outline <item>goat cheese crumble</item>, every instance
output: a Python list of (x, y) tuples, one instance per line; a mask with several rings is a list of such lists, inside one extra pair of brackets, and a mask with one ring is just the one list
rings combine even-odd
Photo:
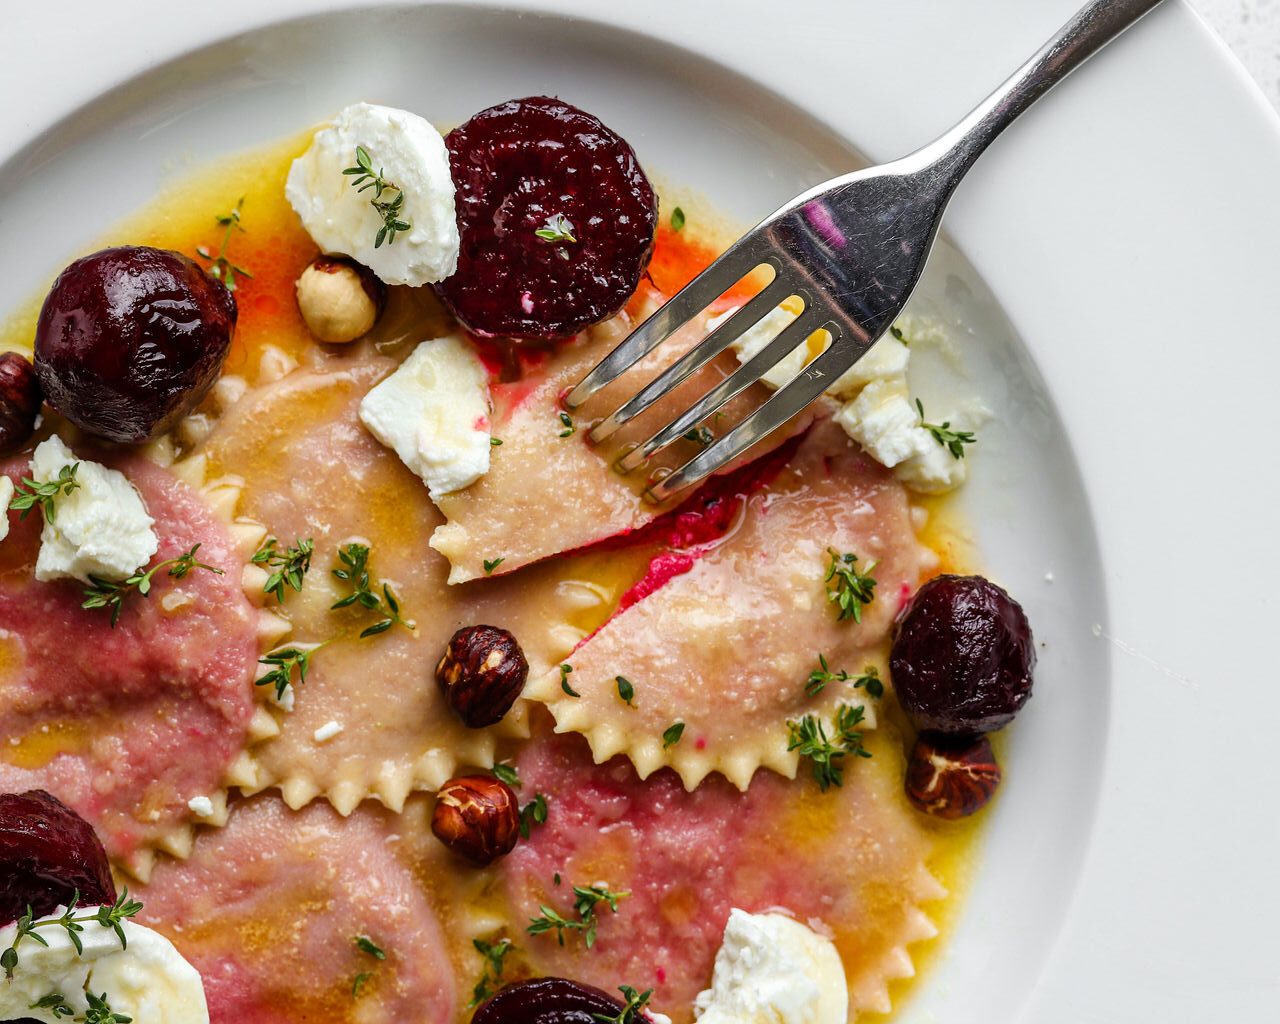
[(95, 462), (79, 459), (55, 434), (39, 444), (31, 459), (31, 478), (39, 484), (57, 480), (64, 467), (78, 464), (74, 481), (79, 485), (69, 494), (59, 492), (54, 503), (54, 517), (45, 517), (34, 577), (41, 582), (71, 577), (87, 584), (91, 575), (113, 580), (124, 579), (149, 562), (158, 550), (158, 540), (141, 497), (122, 473)]

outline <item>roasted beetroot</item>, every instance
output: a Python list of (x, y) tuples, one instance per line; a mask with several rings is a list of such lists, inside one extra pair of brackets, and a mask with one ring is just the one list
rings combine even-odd
[(13, 923), (30, 908), (38, 918), (69, 902), (77, 890), (82, 906), (114, 903), (117, 896), (104, 848), (90, 824), (43, 789), (20, 794), (0, 794), (0, 927)]
[(462, 323), (476, 334), (524, 339), (566, 338), (617, 313), (636, 289), (650, 259), (657, 216), (657, 199), (629, 144), (588, 113), (551, 97), (528, 97), (490, 107), (449, 133), (446, 139), (455, 187), (461, 247), (456, 273), (436, 286), (439, 295)]
[(73, 262), (59, 275), (41, 310), (35, 340), (35, 366), (47, 401), (54, 409), (89, 433), (115, 442), (142, 443), (168, 430), (202, 399), (215, 381), (229, 350), (238, 310), (231, 292), (193, 261), (176, 252), (145, 247), (127, 246), (102, 250)]
[(597, 1024), (597, 1015), (609, 1019), (618, 1018), (623, 1009), (622, 1003), (598, 989), (566, 979), (554, 978), (542, 978), (506, 986), (477, 1010), (471, 1024)]
[(1031, 630), (1022, 608), (1001, 588), (981, 576), (942, 575), (921, 586), (899, 624), (890, 659), (893, 684), (900, 701), (918, 728), (953, 735), (980, 735), (1009, 723), (1031, 694), (1035, 652)]

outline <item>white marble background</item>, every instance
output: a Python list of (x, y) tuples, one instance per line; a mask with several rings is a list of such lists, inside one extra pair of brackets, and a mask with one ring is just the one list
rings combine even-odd
[(1191, 0), (1192, 4), (1225, 41), (1244, 64), (1275, 108), (1280, 111), (1280, 0)]

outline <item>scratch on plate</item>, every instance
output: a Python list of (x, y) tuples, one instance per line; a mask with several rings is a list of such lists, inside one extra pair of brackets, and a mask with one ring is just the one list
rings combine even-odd
[(1199, 685), (1189, 677), (1174, 670), (1142, 652), (1125, 642), (1105, 632), (1100, 624), (1095, 623), (1091, 628), (1093, 635), (1109, 641), (1116, 649), (1125, 654), (1147, 664), (1162, 674), (1192, 689), (1197, 689)]

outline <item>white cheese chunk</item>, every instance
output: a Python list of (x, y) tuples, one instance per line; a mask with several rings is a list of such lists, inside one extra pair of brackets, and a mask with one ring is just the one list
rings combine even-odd
[(0, 475), (0, 540), (6, 539), (10, 529), (8, 508), (14, 493), (14, 486), (12, 481), (8, 476)]
[(845, 404), (836, 415), (835, 420), (872, 458), (889, 468), (925, 452), (928, 444), (934, 444), (929, 434), (921, 427), (918, 412), (910, 400), (905, 379), (896, 377), (872, 381), (862, 390), (856, 399)]
[(212, 816), (214, 812), (214, 806), (212, 800), (207, 796), (198, 796), (188, 800), (188, 809), (199, 818), (208, 818)]
[(911, 490), (923, 494), (940, 494), (960, 486), (967, 478), (967, 459), (955, 459), (947, 448), (939, 443), (926, 431), (922, 431), (929, 442), (919, 453), (894, 466), (894, 475)]
[(314, 731), (313, 736), (314, 742), (319, 743), (324, 743), (336, 737), (344, 731), (344, 726), (336, 720), (331, 720)]
[(361, 402), (359, 413), (362, 423), (381, 443), (393, 449), (405, 464), (425, 482), (432, 498), (464, 489), (488, 472), (491, 456), (488, 373), (472, 346), (461, 336), (448, 336), (421, 343), (397, 370), (371, 390)]
[[(286, 196), (312, 238), (326, 252), (350, 255), (388, 283), (417, 286), (445, 279), (455, 271), (460, 244), (455, 215), (455, 191), (443, 138), (431, 123), (418, 115), (396, 108), (360, 103), (343, 109), (330, 125), (317, 132), (309, 149), (292, 163), (286, 184)], [(355, 176), (342, 173), (357, 164), (357, 145), (369, 154), (371, 166), (405, 198), (397, 218), (411, 227), (376, 245), (384, 219), (373, 207), (374, 188), (359, 191)], [(382, 202), (395, 201), (397, 192), (384, 192)]]
[(716, 957), (711, 988), (699, 994), (694, 1005), (699, 1024), (846, 1024), (848, 1017), (848, 992), (843, 964), (833, 943), (791, 917), (774, 913), (755, 915), (734, 908), (727, 923), (721, 947)]
[(151, 559), (158, 549), (158, 540), (142, 499), (123, 474), (98, 463), (77, 458), (56, 435), (40, 443), (31, 459), (31, 476), (38, 484), (56, 480), (63, 467), (78, 463), (75, 478), (78, 485), (70, 494), (60, 493), (55, 500), (53, 518), (45, 517), (35, 571), (36, 580), (46, 581), (69, 577), (88, 583), (90, 575), (113, 580), (125, 579)]
[[(124, 949), (113, 930), (88, 922), (79, 934), (84, 953), (77, 953), (66, 929), (57, 925), (38, 929), (48, 947), (26, 938), (18, 947), (19, 961), (9, 982), (0, 981), (0, 1020), (31, 1018), (53, 1024), (65, 1024), (67, 1017), (54, 1014), (53, 1008), (33, 1006), (49, 995), (60, 994), (81, 1020), (88, 1006), (85, 994), (87, 987), (97, 996), (105, 995), (112, 1011), (144, 1024), (207, 1024), (209, 1016), (201, 977), (164, 936), (126, 919), (121, 925), (128, 943)], [(16, 924), (0, 929), (0, 948), (9, 948), (16, 936)], [(92, 914), (94, 908), (77, 908), (77, 918)], [(60, 917), (64, 908), (60, 908), (51, 917)]]

